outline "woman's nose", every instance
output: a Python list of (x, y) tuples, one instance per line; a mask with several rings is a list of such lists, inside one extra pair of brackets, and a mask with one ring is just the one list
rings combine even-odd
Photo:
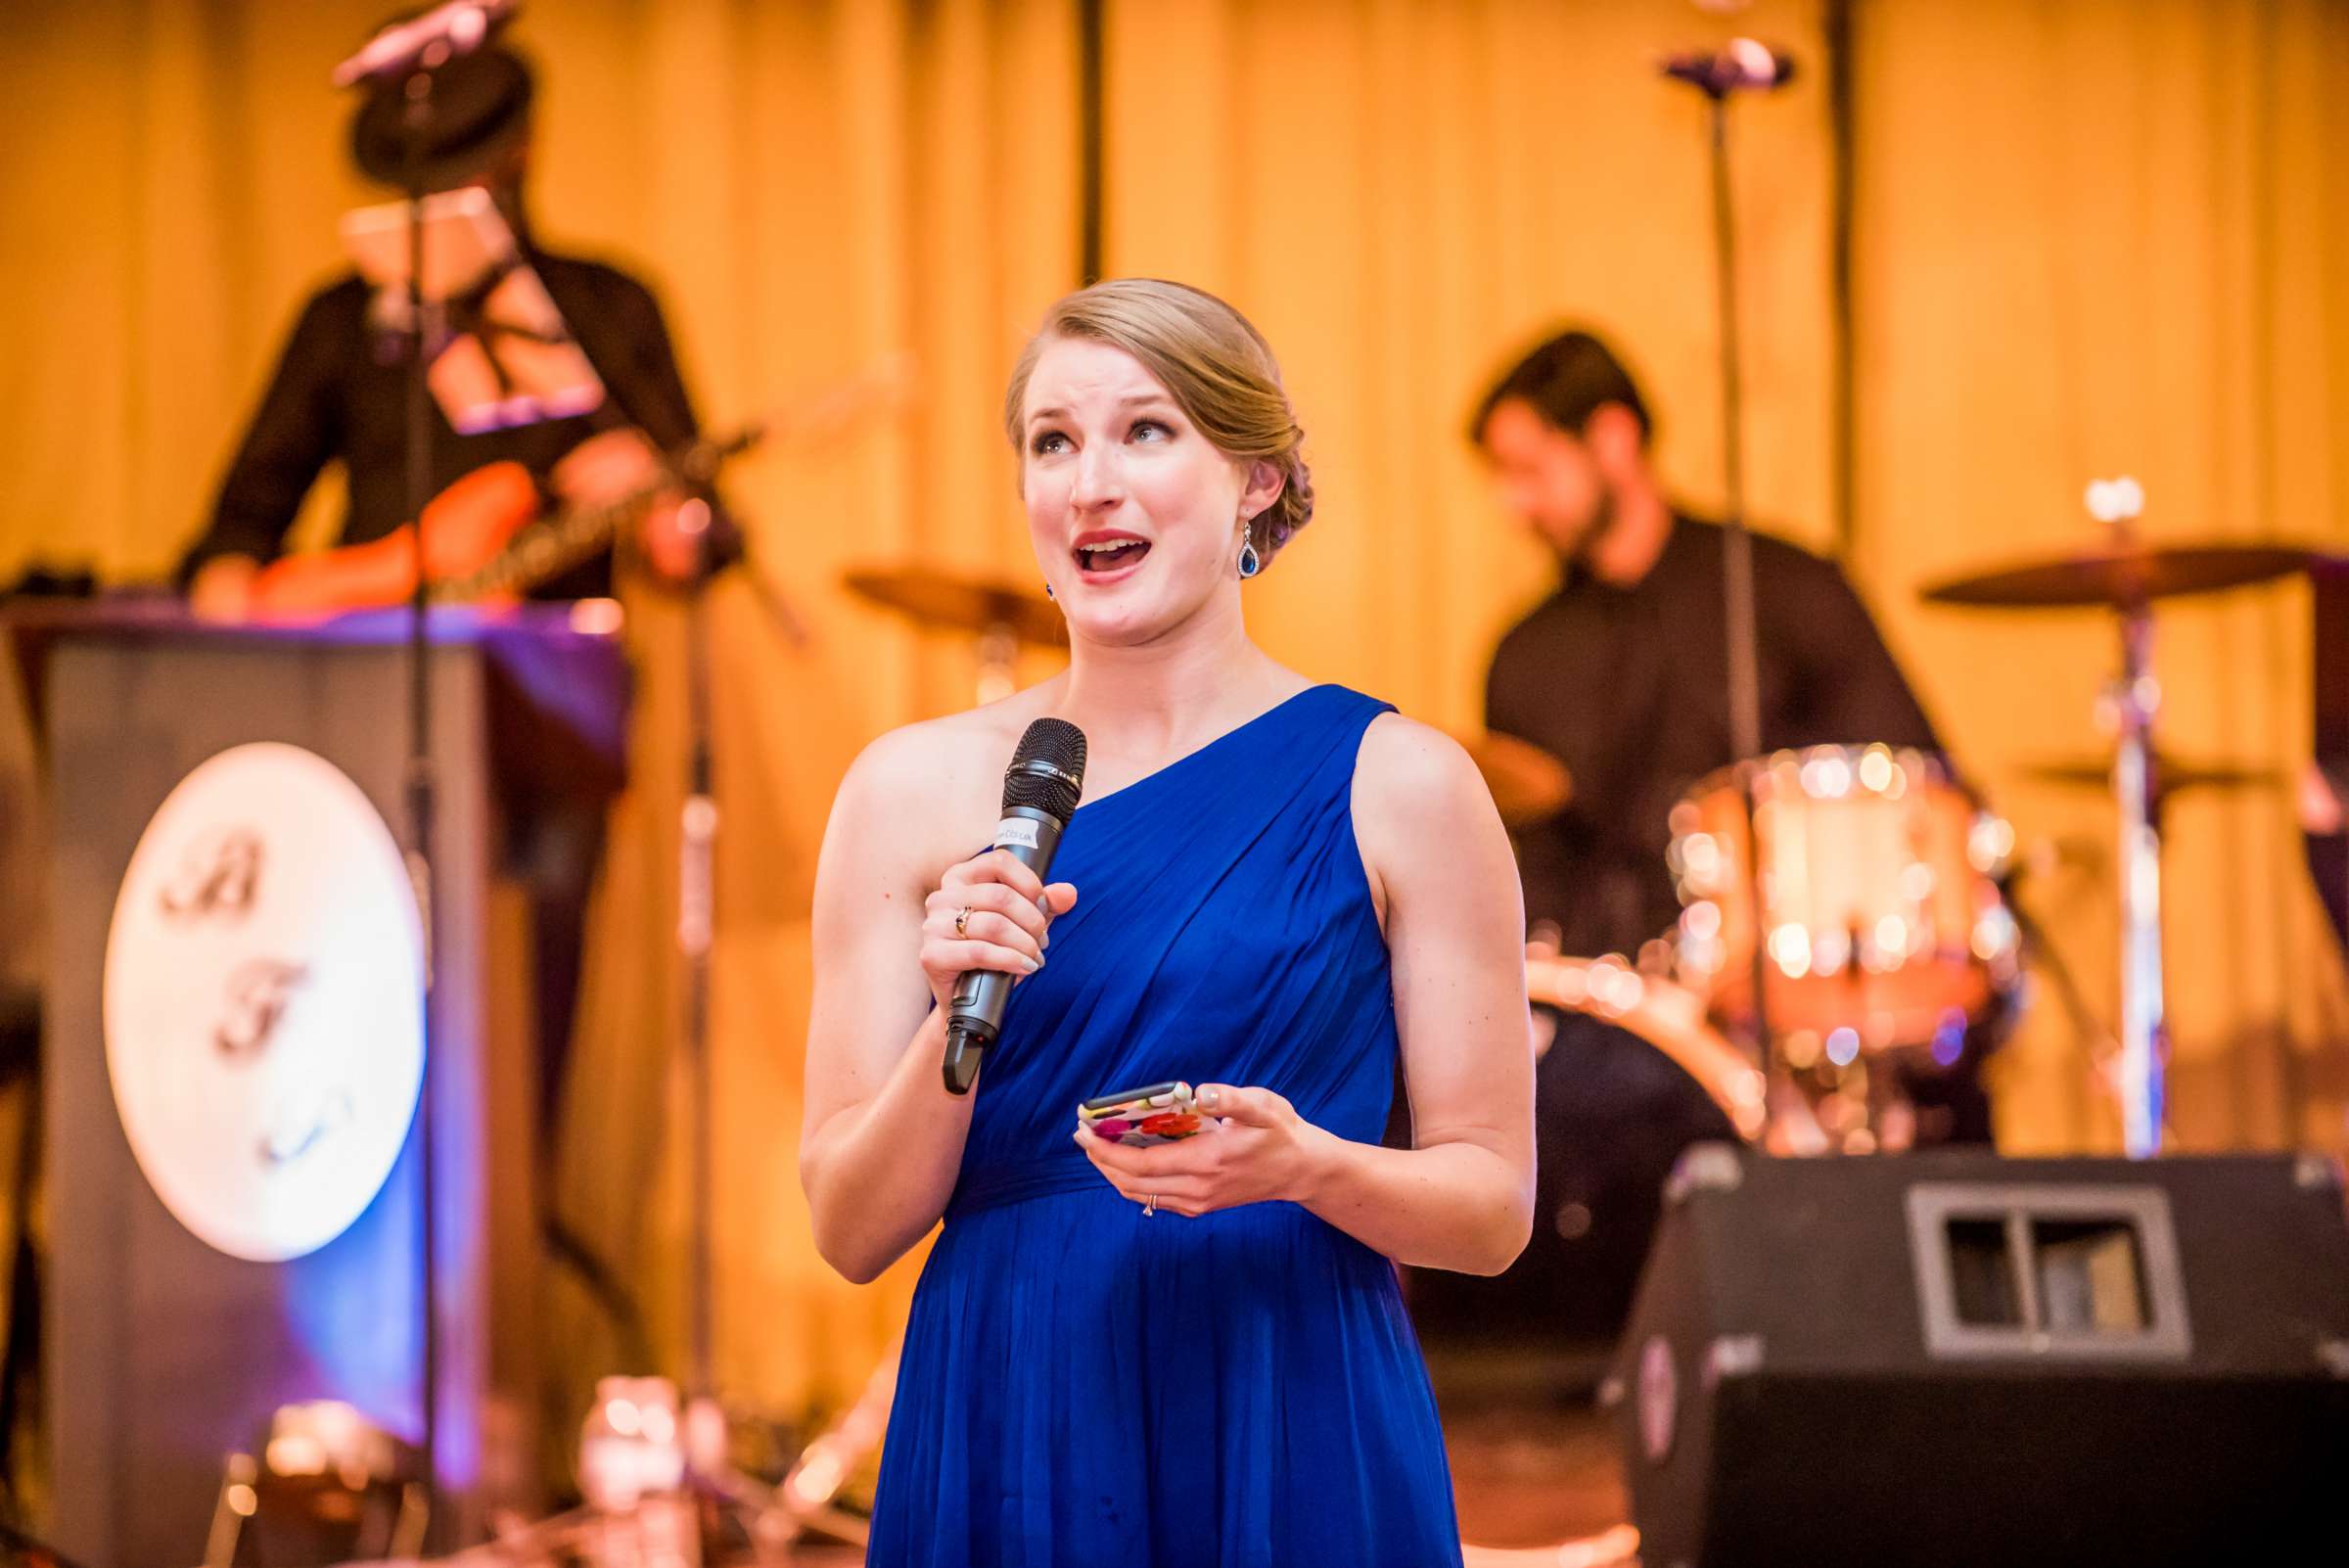
[(1071, 498), (1079, 507), (1095, 508), (1111, 504), (1122, 498), (1122, 483), (1115, 446), (1092, 445), (1080, 455)]

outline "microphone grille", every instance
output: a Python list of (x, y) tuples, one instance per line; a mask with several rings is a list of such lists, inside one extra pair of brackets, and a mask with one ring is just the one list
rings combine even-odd
[(1086, 759), (1086, 739), (1079, 727), (1057, 718), (1047, 717), (1035, 720), (1023, 734), (1005, 778), (1002, 805), (1006, 812), (1017, 806), (1040, 809), (1065, 824), (1079, 804)]

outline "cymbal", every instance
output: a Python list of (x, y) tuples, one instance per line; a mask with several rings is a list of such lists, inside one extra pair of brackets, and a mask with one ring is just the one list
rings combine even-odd
[(925, 567), (862, 568), (846, 574), (844, 580), (852, 591), (870, 602), (898, 611), (928, 627), (981, 634), (1002, 627), (1023, 642), (1051, 647), (1066, 642), (1066, 623), (1057, 606), (1045, 595), (999, 579), (952, 573)]
[[(2164, 755), (2155, 756), (2152, 772), (2156, 790), (2165, 795), (2188, 789), (2259, 789), (2279, 787), (2284, 782), (2283, 775), (2275, 769), (2246, 767), (2230, 764), (2194, 764)], [(2041, 762), (2025, 767), (2025, 776), (2045, 782), (2103, 789), (2109, 787), (2113, 765), (2110, 759), (2085, 759)]]
[(1561, 810), (1573, 796), (1571, 776), (1564, 763), (1544, 749), (1506, 733), (1491, 732), (1478, 736), (1461, 735), (1456, 737), (1484, 777), (1505, 826), (1518, 827), (1540, 821)]
[(1933, 603), (2014, 608), (2125, 607), (2145, 600), (2222, 590), (2274, 579), (2305, 571), (2322, 557), (2318, 551), (2286, 544), (2263, 543), (2240, 545), (2138, 545), (2056, 556), (1949, 580), (1921, 589), (1921, 597)]

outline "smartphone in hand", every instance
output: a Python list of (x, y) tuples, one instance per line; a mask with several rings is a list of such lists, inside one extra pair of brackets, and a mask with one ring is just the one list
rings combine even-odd
[(1200, 1132), (1204, 1121), (1196, 1109), (1192, 1084), (1177, 1081), (1105, 1094), (1083, 1102), (1079, 1109), (1080, 1123), (1104, 1140), (1129, 1147), (1142, 1147), (1180, 1139)]

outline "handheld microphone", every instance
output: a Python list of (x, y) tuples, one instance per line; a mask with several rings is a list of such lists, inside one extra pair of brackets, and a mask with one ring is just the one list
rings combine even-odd
[[(993, 843), (1045, 879), (1059, 841), (1081, 798), (1087, 747), (1083, 732), (1063, 720), (1047, 717), (1035, 720), (1024, 733), (1005, 776), (1000, 818)], [(984, 1051), (995, 1042), (1014, 977), (997, 970), (971, 970), (960, 976), (951, 997), (943, 1068), (944, 1086), (955, 1095), (969, 1094), (976, 1081)]]
[(1658, 68), (1666, 76), (1693, 84), (1709, 96), (1719, 98), (1737, 91), (1771, 91), (1784, 85), (1794, 76), (1795, 67), (1792, 59), (1751, 38), (1733, 39), (1717, 52), (1686, 52), (1667, 57)]

